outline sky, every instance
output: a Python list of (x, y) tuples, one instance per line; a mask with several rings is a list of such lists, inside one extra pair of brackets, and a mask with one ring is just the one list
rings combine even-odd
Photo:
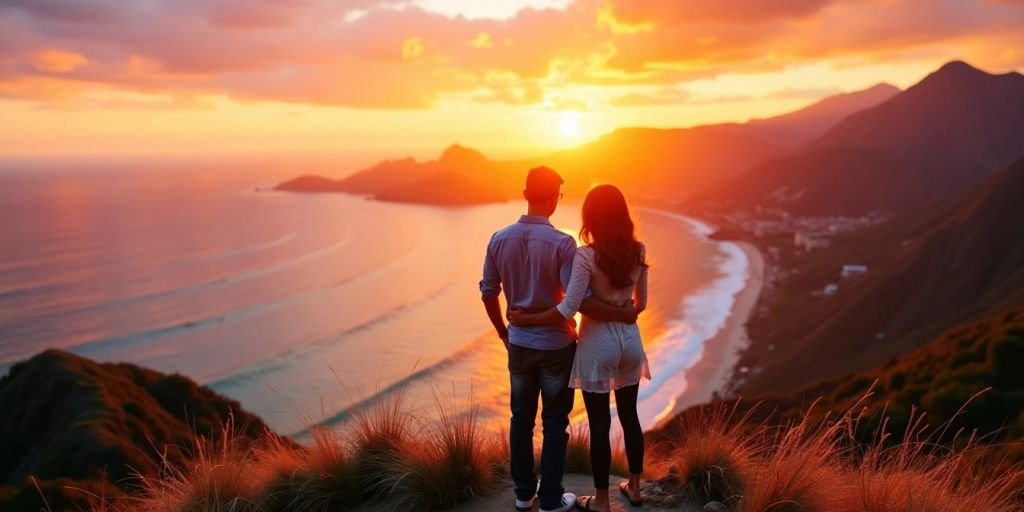
[(533, 156), (583, 143), (622, 126), (681, 127), (769, 116), (790, 111), (830, 95), (887, 82), (905, 89), (949, 60), (959, 59), (992, 73), (1024, 70), (1024, 0), (344, 0), (0, 0), (0, 156), (15, 157), (138, 154), (361, 153), (428, 158), (456, 141), (500, 158)]

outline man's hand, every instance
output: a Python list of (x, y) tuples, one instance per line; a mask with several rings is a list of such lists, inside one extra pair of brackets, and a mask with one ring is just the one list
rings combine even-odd
[(630, 324), (635, 324), (638, 316), (638, 312), (635, 307), (633, 301), (629, 301), (623, 305), (611, 305), (595, 297), (589, 297), (582, 302), (580, 310), (584, 315), (598, 320), (620, 322)]
[(497, 335), (504, 345), (507, 351), (509, 347), (509, 333), (508, 328), (503, 322), (500, 326), (496, 326)]
[(519, 326), (523, 326), (524, 315), (528, 313), (522, 308), (513, 307), (508, 310), (507, 317), (511, 325)]
[(498, 297), (484, 294), (481, 298), (488, 316), (496, 332), (504, 344), (508, 349), (508, 326), (506, 325), (502, 315), (500, 303)]
[(633, 301), (631, 300), (626, 304), (619, 308), (621, 317), (618, 321), (628, 324), (635, 324), (638, 318), (639, 313), (636, 309)]

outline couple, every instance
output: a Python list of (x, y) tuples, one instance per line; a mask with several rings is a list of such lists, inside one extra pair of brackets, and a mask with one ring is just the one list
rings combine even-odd
[[(614, 392), (631, 475), (618, 487), (633, 505), (640, 505), (639, 477), (643, 471), (644, 440), (636, 408), (639, 380), (650, 375), (635, 318), (647, 305), (647, 267), (644, 247), (634, 236), (634, 225), (621, 191), (608, 184), (591, 189), (583, 204), (580, 238), (586, 245), (577, 249), (575, 239), (553, 227), (549, 220), (561, 198), (562, 178), (547, 166), (529, 171), (524, 192), (529, 211), (519, 221), (495, 233), (488, 244), (480, 288), (487, 313), (508, 351), (508, 366), (511, 378), (511, 417), (510, 431), (511, 473), (515, 484), (516, 510), (529, 511), (538, 497), (541, 511), (567, 511), (575, 506), (582, 510), (605, 511), (611, 509), (608, 492), (611, 455), (610, 440), (610, 394)], [(574, 388), (581, 389), (589, 421), (595, 495), (577, 498), (562, 488), (570, 415), (574, 400)], [(542, 400), (543, 439), (539, 486), (534, 467), (533, 436), (539, 396)], [(507, 326), (498, 297), (504, 288), (511, 326)], [(574, 317), (577, 312), (584, 314), (577, 341)]]

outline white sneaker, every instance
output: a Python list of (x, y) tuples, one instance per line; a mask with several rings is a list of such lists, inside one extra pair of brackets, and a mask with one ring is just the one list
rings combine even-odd
[(573, 509), (575, 505), (577, 497), (574, 493), (563, 493), (561, 501), (561, 506), (557, 508), (553, 509), (547, 509), (541, 508), (540, 511), (543, 512), (566, 512)]
[(519, 500), (517, 497), (515, 506), (516, 510), (520, 512), (526, 512), (532, 510), (533, 507), (537, 498), (536, 492), (539, 492), (540, 486), (540, 482), (538, 479), (537, 487), (534, 496), (529, 499), (530, 500), (525, 501)]
[(536, 495), (526, 501), (520, 500), (517, 498), (515, 502), (515, 509), (520, 512), (524, 512), (531, 511), (535, 503), (536, 499)]

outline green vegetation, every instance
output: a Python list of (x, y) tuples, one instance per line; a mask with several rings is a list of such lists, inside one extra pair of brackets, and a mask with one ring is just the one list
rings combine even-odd
[(226, 398), (180, 375), (167, 375), (129, 364), (97, 363), (59, 350), (48, 350), (12, 367), (0, 381), (0, 510), (39, 510), (45, 506), (73, 509), (89, 505), (83, 495), (118, 496), (126, 489), (122, 486), (136, 474), (157, 474), (163, 461), (174, 466), (184, 464), (190, 457), (179, 448), (190, 446), (197, 435), (210, 440), (218, 440), (224, 424), (233, 424), (235, 443), (251, 443), (267, 433), (267, 428), (259, 418), (246, 412), (237, 402)]
[[(953, 329), (924, 349), (874, 371), (848, 375), (842, 379), (812, 388), (806, 394), (813, 397), (823, 396), (822, 407), (828, 410), (846, 410), (871, 388), (873, 397), (866, 402), (865, 419), (859, 432), (861, 441), (869, 441), (884, 418), (889, 429), (898, 440), (914, 426), (913, 422), (922, 410), (928, 412), (922, 421), (939, 432), (939, 442), (947, 442), (962, 432), (988, 434), (987, 441), (1017, 441), (1024, 437), (1024, 312), (1016, 311), (998, 314), (978, 322)], [(1002, 454), (1014, 456), (1016, 461), (1024, 461), (1024, 452), (1018, 446), (1012, 446)], [(783, 416), (794, 418), (800, 411), (790, 403), (780, 406)]]

